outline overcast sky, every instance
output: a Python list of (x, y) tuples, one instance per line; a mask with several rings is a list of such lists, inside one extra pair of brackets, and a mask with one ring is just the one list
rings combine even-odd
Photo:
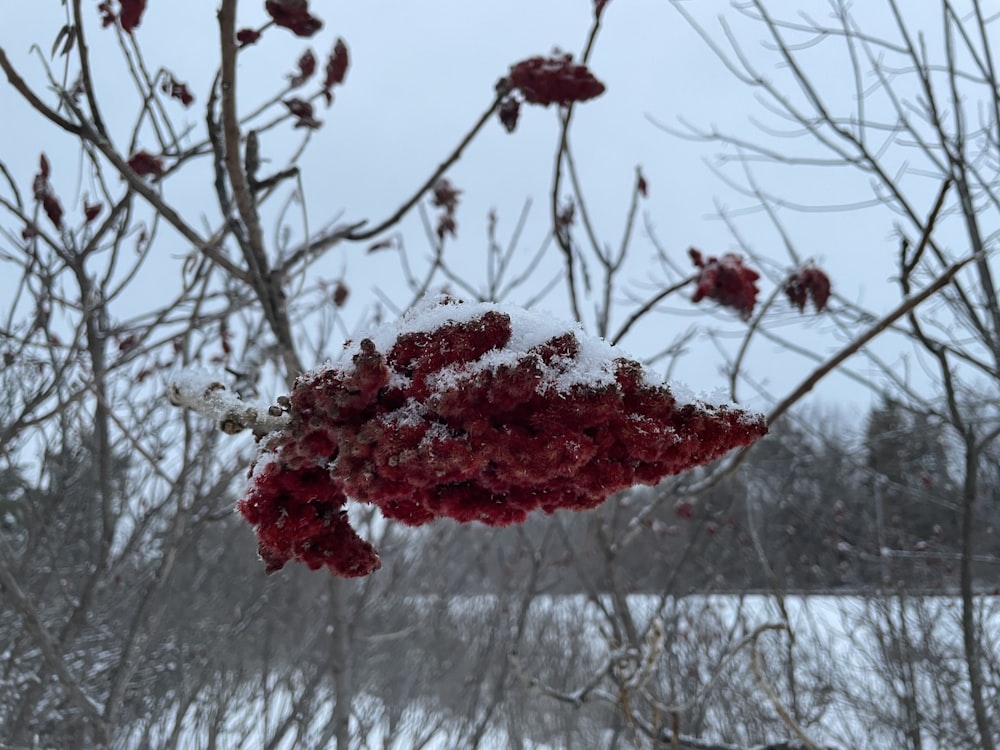
[[(409, 3), (372, 0), (362, 3), (313, 2), (314, 11), (327, 22), (321, 33), (306, 41), (278, 29), (240, 57), (240, 101), (244, 112), (277, 91), (307, 46), (323, 57), (340, 35), (350, 47), (351, 67), (331, 109), (317, 112), (326, 125), (314, 134), (302, 167), (312, 229), (341, 214), (344, 221), (384, 218), (421, 183), (491, 102), (495, 80), (515, 61), (558, 48), (580, 54), (591, 19), (589, 0), (508, 0), (502, 3), (443, 0)], [(739, 212), (754, 204), (728, 187), (708, 168), (719, 147), (682, 140), (656, 127), (651, 119), (676, 126), (679, 119), (757, 136), (754, 120), (767, 122), (768, 112), (724, 68), (667, 0), (611, 0), (590, 68), (607, 86), (607, 94), (578, 108), (572, 141), (599, 236), (609, 243), (618, 243), (636, 165), (642, 165), (651, 189), (644, 207), (663, 242), (683, 266), (689, 245), (715, 255), (738, 247), (729, 232), (714, 216), (719, 205)], [(555, 110), (523, 107), (518, 131), (511, 136), (493, 122), (447, 176), (462, 190), (458, 239), (448, 253), (459, 264), (464, 253), (470, 270), (481, 266), (487, 212), (495, 207), (505, 237), (527, 198), (536, 206), (524, 240), (531, 249), (543, 239), (557, 128)], [(876, 311), (888, 310), (898, 298), (893, 282), (893, 216), (868, 210), (845, 219), (841, 213), (784, 214), (800, 253), (826, 269), (839, 293)], [(198, 99), (189, 111), (177, 110), (178, 121), (203, 130), (203, 108), (217, 59), (216, 4), (202, 0), (151, 0), (137, 34), (149, 65), (162, 63), (189, 86)], [(41, 121), (5, 84), (0, 87), (2, 160), (26, 189), (37, 168), (38, 152), (45, 150), (54, 166), (53, 181), (65, 196), (87, 188), (77, 180), (80, 162), (72, 141)], [(0, 42), (25, 77), (44, 89), (44, 73), (34, 43), (46, 56), (65, 13), (59, 0), (40, 0), (5, 7)], [(136, 107), (134, 88), (124, 76), (114, 34), (100, 28), (95, 8), (88, 31), (104, 113), (121, 145), (127, 143)], [(346, 270), (358, 303), (373, 299), (366, 291), (394, 276), (395, 255), (363, 257), (363, 246), (334, 251), (314, 272), (334, 279)], [(811, 365), (760, 340), (752, 349), (754, 374), (779, 394), (806, 376)], [(667, 306), (678, 314), (658, 318), (625, 344), (640, 359), (662, 348), (673, 332), (697, 323), (703, 310), (686, 303), (687, 292)], [(818, 182), (812, 174), (798, 182), (785, 176), (790, 197), (818, 204), (870, 199), (865, 180), (845, 177)], [(193, 169), (189, 178), (168, 180), (164, 194), (179, 207), (216, 221), (207, 174)], [(703, 341), (676, 373), (698, 389), (724, 385), (716, 346)], [(776, 259), (776, 269), (789, 262), (777, 235), (763, 219), (745, 218), (745, 238), (758, 252)], [(830, 353), (839, 344), (820, 319), (794, 331), (788, 315), (778, 321), (803, 346)], [(817, 392), (820, 403), (870, 404), (870, 393), (842, 378), (834, 378)], [(301, 132), (286, 124), (262, 137), (263, 151), (277, 163), (300, 143)], [(652, 248), (641, 230), (634, 246), (633, 278), (644, 281)], [(415, 214), (401, 228), (409, 249), (420, 255), (428, 249)], [(718, 12), (734, 17), (726, 2), (700, 0), (687, 5), (710, 25)], [(843, 77), (843, 60), (820, 50), (814, 60), (818, 76)], [(262, 2), (242, 2), (239, 26), (258, 26), (266, 20)], [(157, 279), (178, 272), (182, 245), (151, 269)], [(760, 30), (734, 19), (749, 48), (762, 52)], [(744, 327), (734, 315), (720, 315), (705, 322), (739, 333)], [(155, 281), (135, 301), (137, 311), (157, 290)], [(562, 295), (547, 304), (557, 314), (568, 314)], [(822, 16), (828, 2), (799, 3)], [(762, 297), (774, 287), (765, 281)]]

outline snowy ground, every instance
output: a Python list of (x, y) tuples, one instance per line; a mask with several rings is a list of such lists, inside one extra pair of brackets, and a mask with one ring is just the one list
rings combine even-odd
[[(903, 686), (884, 664), (889, 646), (907, 639), (918, 646), (911, 664), (924, 711), (950, 710), (942, 694), (941, 675), (930, 667), (942, 666), (949, 674), (962, 675), (961, 603), (956, 597), (912, 597), (902, 600), (870, 599), (852, 596), (790, 596), (784, 599), (784, 614), (776, 598), (762, 595), (737, 596), (721, 595), (665, 600), (650, 596), (630, 596), (628, 604), (638, 626), (645, 627), (656, 615), (665, 625), (661, 660), (665, 666), (678, 659), (691, 661), (695, 684), (713, 678), (706, 664), (718, 664), (732, 644), (743, 643), (736, 654), (721, 667), (721, 681), (755, 691), (745, 635), (768, 623), (786, 624), (793, 637), (791, 650), (784, 631), (767, 631), (759, 642), (777, 693), (788, 696), (781, 679), (790, 654), (803, 692), (820, 685), (829, 695), (801, 697), (802, 703), (818, 707), (807, 732), (815, 742), (840, 747), (892, 748), (891, 732), (880, 729)], [(546, 638), (575, 638), (575, 645), (565, 653), (584, 663), (589, 658), (579, 650), (582, 642), (596, 664), (609, 649), (599, 608), (581, 596), (538, 597), (530, 606), (529, 631), (539, 644)], [(443, 718), (416, 707), (402, 711), (388, 737), (387, 713), (378, 698), (371, 696), (360, 700), (355, 710), (360, 747), (401, 750), (419, 745), (430, 750), (454, 748), (456, 735), (444, 725), (436, 735), (433, 728)], [(277, 687), (266, 702), (261, 684), (247, 684), (240, 700), (232, 702), (218, 746), (228, 748), (264, 747), (292, 708), (295, 691)], [(277, 750), (321, 746), (318, 734), (329, 718), (331, 703), (318, 701), (309, 730), (297, 736), (294, 732), (272, 746)], [(450, 599), (449, 616), (480, 622), (480, 616), (494, 611), (497, 601), (487, 596)], [(1000, 644), (1000, 599), (991, 597), (981, 601), (982, 643)], [(205, 739), (204, 715), (191, 712), (179, 747), (203, 748)], [(535, 692), (527, 704), (538, 711), (561, 710), (558, 703)], [(500, 728), (489, 733), (481, 747), (504, 748), (512, 746)], [(923, 736), (923, 750), (944, 750), (949, 746), (936, 737)], [(966, 709), (968, 701), (963, 684), (950, 686)], [(527, 744), (534, 750), (555, 750), (564, 744)], [(707, 715), (720, 723), (727, 720), (725, 709)], [(421, 601), (406, 602), (416, 616), (421, 617)], [(703, 737), (714, 740), (710, 721)]]

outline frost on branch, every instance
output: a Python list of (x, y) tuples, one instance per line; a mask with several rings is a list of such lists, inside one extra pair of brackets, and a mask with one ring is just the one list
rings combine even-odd
[(618, 356), (605, 342), (585, 337), (580, 329), (557, 325), (547, 317), (491, 304), (461, 304), (448, 301), (413, 312), (399, 323), (383, 327), (348, 347), (340, 361), (299, 376), (288, 399), (288, 425), (261, 438), (248, 489), (237, 507), (258, 533), (260, 554), (270, 573), (293, 559), (346, 576), (362, 576), (380, 567), (378, 553), (350, 527), (345, 507), (348, 498), (377, 505), (385, 516), (416, 527), (441, 517), (501, 526), (521, 522), (532, 510), (593, 509), (613, 493), (639, 483), (648, 484), (715, 459), (734, 447), (747, 445), (767, 432), (763, 418), (733, 406), (679, 401), (669, 387), (652, 379), (637, 362)]
[(249, 429), (260, 435), (285, 428), (289, 422), (289, 417), (282, 406), (269, 406), (244, 402), (241, 397), (208, 374), (188, 372), (177, 377), (169, 384), (168, 397), (174, 405), (190, 409), (214, 420), (222, 431), (228, 434), (235, 434), (245, 429)]

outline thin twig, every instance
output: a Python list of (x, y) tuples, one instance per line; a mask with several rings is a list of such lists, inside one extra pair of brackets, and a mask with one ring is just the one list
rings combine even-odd
[(497, 109), (502, 98), (499, 93), (488, 108), (451, 154), (443, 161), (429, 178), (419, 187), (417, 191), (390, 216), (373, 228), (363, 231), (350, 231), (345, 235), (345, 239), (356, 241), (361, 241), (372, 238), (388, 229), (400, 221), (403, 217), (460, 157), (466, 148), (490, 119)]
[(973, 254), (951, 265), (937, 280), (915, 295), (902, 300), (898, 306), (879, 321), (866, 332), (850, 343), (815, 371), (769, 413), (767, 422), (771, 423), (782, 415), (795, 403), (813, 388), (821, 379), (834, 370), (843, 362), (875, 338), (893, 323), (934, 295), (947, 285), (961, 269), (978, 258), (978, 254)]

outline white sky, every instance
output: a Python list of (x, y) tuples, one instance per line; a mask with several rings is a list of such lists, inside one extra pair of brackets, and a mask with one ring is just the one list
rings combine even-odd
[[(275, 29), (240, 58), (240, 99), (244, 113), (278, 90), (306, 46), (323, 61), (337, 35), (346, 39), (352, 59), (345, 86), (336, 88), (334, 107), (316, 112), (326, 125), (313, 135), (302, 168), (312, 231), (334, 218), (382, 220), (422, 182), (490, 103), (495, 81), (515, 61), (558, 48), (580, 54), (591, 18), (590, 0), (531, 0), (332, 3), (313, 1), (312, 8), (327, 24), (309, 41)], [(607, 86), (607, 94), (577, 109), (572, 141), (599, 236), (617, 245), (637, 164), (642, 164), (651, 192), (643, 206), (678, 265), (688, 269), (686, 250), (691, 244), (711, 255), (736, 250), (734, 239), (714, 215), (717, 203), (737, 210), (753, 205), (718, 179), (706, 165), (719, 147), (681, 140), (654, 127), (649, 118), (676, 125), (679, 115), (698, 125), (715, 125), (756, 137), (752, 119), (775, 121), (742, 85), (734, 80), (666, 0), (610, 0), (591, 68)], [(525, 199), (534, 200), (533, 218), (524, 236), (526, 254), (543, 240), (557, 131), (555, 111), (523, 106), (517, 133), (509, 135), (493, 122), (447, 175), (463, 192), (457, 216), (460, 231), (447, 256), (481, 275), (487, 211), (497, 208), (500, 238), (506, 238)], [(786, 215), (800, 253), (826, 268), (838, 292), (878, 312), (895, 305), (893, 216), (879, 210), (845, 216), (841, 214)], [(179, 122), (189, 121), (201, 138), (204, 106), (217, 57), (216, 3), (199, 0), (152, 0), (137, 33), (149, 65), (165, 64), (198, 98), (190, 111), (175, 107)], [(0, 87), (0, 157), (27, 191), (42, 149), (53, 164), (53, 181), (68, 213), (87, 184), (78, 180), (80, 162), (72, 141), (41, 121), (4, 82)], [(45, 57), (64, 16), (59, 1), (8, 4), (0, 30), (0, 43), (26, 78), (45, 89), (42, 68), (30, 45), (38, 43)], [(100, 29), (95, 9), (88, 35), (106, 117), (124, 151), (136, 111), (135, 89), (124, 75), (114, 32)], [(364, 256), (364, 245), (336, 249), (314, 269), (315, 275), (334, 279), (346, 271), (357, 316), (376, 284), (397, 300), (406, 296), (391, 284), (398, 275), (394, 253)], [(745, 330), (734, 314), (705, 315), (707, 305), (690, 306), (688, 289), (665, 306), (678, 314), (657, 317), (624, 343), (628, 352), (642, 359), (665, 347), (673, 334), (697, 323), (736, 332)], [(754, 376), (780, 396), (812, 370), (807, 362), (760, 339), (751, 349)], [(789, 197), (819, 204), (871, 198), (866, 181), (857, 177), (791, 180), (784, 171)], [(196, 169), (165, 184), (165, 196), (183, 211), (218, 221), (209, 175)], [(701, 337), (674, 373), (700, 391), (725, 384), (717, 346)], [(165, 288), (161, 279), (178, 277), (184, 245), (165, 246), (134, 301), (137, 312)], [(750, 217), (742, 231), (755, 250), (776, 260), (776, 270), (789, 264), (779, 239), (766, 222)], [(872, 395), (849, 380), (834, 376), (817, 390), (818, 403), (868, 406)], [(824, 323), (811, 318), (800, 334), (786, 312), (775, 322), (802, 346), (829, 353), (839, 345), (835, 337), (821, 335)], [(302, 136), (286, 124), (262, 136), (262, 150), (278, 167)], [(652, 249), (640, 226), (633, 247), (632, 279), (646, 281)], [(428, 248), (415, 213), (401, 227), (411, 254), (425, 256)], [(843, 60), (820, 51), (815, 70), (834, 84), (843, 76)], [(701, 0), (687, 5), (708, 22), (717, 12), (733, 13), (723, 1)], [(242, 2), (239, 27), (263, 23), (263, 2)], [(545, 305), (558, 315), (568, 315), (561, 286)], [(811, 7), (822, 18), (827, 2), (816, 0), (796, 6)], [(749, 405), (764, 406), (745, 385), (740, 391)], [(759, 51), (759, 29), (746, 45)], [(774, 288), (763, 280), (761, 300)], [(152, 140), (140, 138), (140, 146), (156, 146)]]

